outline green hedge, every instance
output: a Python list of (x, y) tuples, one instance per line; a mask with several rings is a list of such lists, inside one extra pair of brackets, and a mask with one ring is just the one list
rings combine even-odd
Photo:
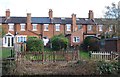
[(60, 35), (53, 36), (51, 40), (52, 44), (52, 49), (55, 50), (61, 50), (61, 49), (65, 50), (67, 48), (68, 44), (68, 40), (64, 35), (60, 34)]
[(27, 45), (27, 51), (43, 51), (44, 47), (43, 41), (41, 39), (33, 37), (29, 37), (26, 43)]

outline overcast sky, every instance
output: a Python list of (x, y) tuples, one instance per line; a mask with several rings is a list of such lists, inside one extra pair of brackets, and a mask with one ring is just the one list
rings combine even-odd
[(115, 2), (117, 4), (120, 0), (0, 0), (0, 16), (5, 16), (5, 11), (6, 9), (10, 9), (11, 13), (11, 16), (26, 16), (26, 13), (29, 12), (32, 14), (32, 18), (33, 16), (42, 17), (48, 17), (48, 10), (51, 9), (53, 10), (53, 16), (56, 17), (71, 17), (71, 14), (74, 13), (78, 16), (76, 17), (87, 18), (88, 16), (88, 12), (89, 10), (93, 10), (94, 14), (94, 17), (97, 18), (97, 17), (99, 18), (103, 17), (103, 15), (105, 11), (105, 6), (110, 5), (111, 5), (112, 2)]

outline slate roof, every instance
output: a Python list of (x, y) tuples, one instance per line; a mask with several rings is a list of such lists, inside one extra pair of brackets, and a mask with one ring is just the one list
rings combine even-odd
[(47, 24), (51, 23), (51, 21), (49, 17), (32, 17), (31, 20), (32, 23), (37, 23), (35, 24), (39, 23), (44, 24), (44, 23)]
[[(48, 17), (31, 17), (31, 23), (38, 24), (36, 23), (45, 24), (51, 24), (49, 23), (58, 24), (72, 24), (72, 18), (64, 17), (60, 18), (62, 17), (55, 17), (51, 19)], [(27, 19), (26, 21), (26, 17), (11, 17), (7, 19), (5, 17), (4, 15), (4, 17), (0, 17), (1, 20), (0, 23), (26, 23)], [(96, 23), (92, 20), (87, 18), (76, 18), (76, 23), (79, 24), (87, 24), (85, 25), (90, 24), (94, 24)]]
[(26, 17), (11, 17), (8, 19), (7, 19), (4, 17), (0, 17), (1, 20), (2, 18), (2, 23), (26, 23)]
[(115, 19), (111, 19), (99, 18), (95, 18), (95, 22), (99, 25), (106, 25), (113, 24), (117, 24), (119, 22)]

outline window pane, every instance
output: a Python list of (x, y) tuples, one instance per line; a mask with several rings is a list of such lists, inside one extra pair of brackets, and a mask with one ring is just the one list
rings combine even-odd
[(20, 24), (21, 26), (21, 30), (24, 31), (25, 29), (25, 24)]
[(78, 37), (74, 37), (73, 40), (73, 42), (80, 42), (80, 38)]
[(78, 30), (82, 29), (82, 25), (78, 25)]
[(56, 24), (55, 27), (56, 27), (56, 31), (60, 31), (60, 24)]
[(99, 31), (102, 31), (102, 25), (99, 25)]
[(87, 25), (88, 30), (92, 30), (92, 25)]
[(8, 24), (9, 26), (9, 31), (13, 31), (14, 29), (14, 24)]
[(71, 31), (71, 24), (67, 24), (66, 27), (67, 25), (67, 31)]
[(33, 26), (33, 30), (37, 30), (37, 24), (32, 24)]
[(48, 24), (44, 24), (44, 31), (48, 31)]
[(110, 31), (114, 30), (113, 29), (113, 25), (110, 25), (109, 30)]

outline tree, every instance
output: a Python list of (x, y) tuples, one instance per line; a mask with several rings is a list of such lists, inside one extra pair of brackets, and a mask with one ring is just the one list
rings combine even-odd
[(83, 44), (81, 44), (81, 46), (82, 50), (87, 51), (99, 51), (99, 39), (97, 37), (89, 36), (85, 38), (83, 42)]
[(44, 47), (43, 41), (41, 39), (34, 37), (28, 37), (28, 39), (26, 43), (27, 45), (27, 50), (30, 51), (43, 51)]
[[(114, 3), (111, 4), (111, 6), (107, 6), (105, 7), (106, 11), (104, 17), (108, 19), (113, 19), (117, 21), (117, 24), (115, 21), (116, 27), (116, 31), (115, 35), (118, 36), (120, 36), (120, 4), (119, 6), (120, 2), (119, 1), (118, 5)], [(108, 25), (108, 27), (109, 27), (109, 26)]]
[(105, 15), (105, 18), (116, 18), (117, 20), (119, 11), (118, 6), (118, 5), (114, 3), (110, 4), (113, 6), (105, 6), (106, 10), (104, 17)]
[(65, 50), (67, 48), (68, 44), (68, 40), (64, 35), (60, 34), (60, 35), (53, 36), (51, 39), (52, 47), (53, 50), (59, 50), (64, 49)]

